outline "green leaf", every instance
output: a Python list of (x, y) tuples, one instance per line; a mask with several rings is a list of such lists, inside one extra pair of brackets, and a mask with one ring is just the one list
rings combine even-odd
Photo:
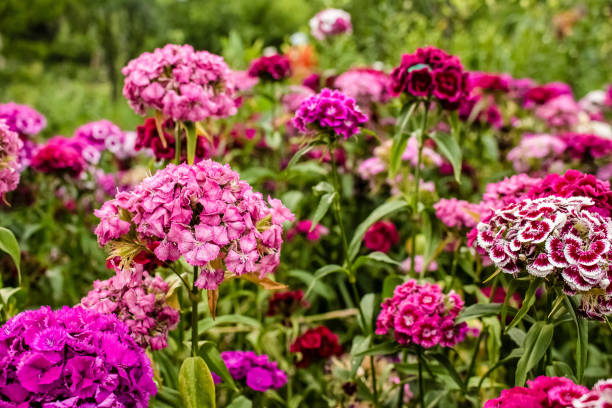
[(277, 175), (274, 171), (268, 168), (262, 167), (250, 167), (240, 172), (241, 180), (242, 180), (250, 184), (255, 184), (265, 180), (272, 180), (276, 179)]
[(352, 266), (352, 270), (355, 271), (361, 266), (369, 261), (379, 262), (384, 263), (390, 264), (398, 267), (401, 263), (391, 258), (383, 252), (378, 252), (373, 252), (369, 254), (358, 257)]
[(439, 150), (450, 162), (453, 168), (455, 179), (458, 183), (460, 182), (462, 159), (462, 153), (461, 148), (453, 135), (437, 132), (432, 132), (431, 137), (436, 143)]
[(433, 258), (438, 248), (442, 234), (437, 224), (433, 222), (433, 218), (435, 215), (424, 210), (422, 220), (422, 233), (425, 239), (425, 246), (423, 255), (424, 259), (423, 260), (424, 264), (422, 273), (425, 273), (425, 268)]
[(525, 339), (524, 346), (524, 353), (518, 361), (515, 376), (515, 386), (524, 386), (528, 372), (535, 367), (544, 356), (551, 343), (554, 330), (554, 324), (546, 324), (543, 322), (536, 322), (529, 330)]
[(186, 408), (215, 408), (215, 388), (210, 371), (202, 358), (198, 357), (189, 357), (183, 363), (179, 371), (179, 391), (184, 402)]
[(523, 346), (526, 335), (524, 331), (516, 327), (509, 330), (508, 331), (508, 335), (517, 345), (517, 346), (521, 347)]
[(18, 288), (7, 287), (3, 288), (0, 288), (0, 299), (2, 300), (2, 304), (7, 305), (11, 297), (21, 290), (21, 288)]
[(188, 164), (193, 165), (195, 160), (195, 157), (197, 141), (198, 136), (195, 127), (191, 124), (186, 124), (185, 126), (187, 141), (187, 160)]
[(512, 297), (517, 288), (518, 284), (519, 281), (513, 280), (511, 280), (510, 284), (506, 292), (503, 305), (501, 312), (501, 321), (502, 327), (505, 326), (508, 308), (510, 300)]
[(313, 290), (315, 284), (323, 278), (331, 274), (341, 272), (346, 272), (346, 269), (338, 265), (333, 264), (331, 265), (326, 265), (318, 269), (314, 274), (313, 279), (305, 292), (304, 297), (307, 297), (311, 290)]
[(244, 396), (241, 395), (236, 398), (228, 405), (227, 404), (227, 408), (252, 408), (253, 404), (251, 400), (250, 400)]
[(334, 300), (337, 296), (336, 293), (332, 287), (319, 280), (315, 279), (315, 278), (311, 272), (300, 270), (292, 270), (287, 274), (291, 277), (298, 279), (303, 282), (309, 287), (312, 283), (312, 291), (330, 301)]
[(21, 255), (18, 243), (13, 233), (8, 229), (0, 227), (0, 249), (8, 254), (12, 259), (17, 269), (18, 273), (18, 281), (21, 285), (21, 268), (20, 270)]
[(316, 193), (320, 193), (318, 194), (326, 193), (330, 193), (335, 191), (333, 185), (328, 182), (324, 181), (322, 181), (318, 183), (311, 189)]
[(588, 356), (588, 321), (577, 316), (574, 303), (567, 295), (564, 300), (567, 309), (574, 322), (577, 333), (576, 340), (576, 375), (578, 383), (582, 383)]
[(356, 355), (367, 350), (371, 347), (372, 339), (372, 334), (366, 337), (359, 335), (354, 337), (350, 353), (351, 357), (351, 378), (354, 378), (363, 361), (365, 355)]
[(181, 394), (177, 391), (167, 386), (158, 388), (158, 392), (155, 396), (155, 402), (162, 402), (166, 405), (170, 407), (174, 407), (181, 406), (183, 401), (182, 402)]
[(418, 104), (419, 103), (413, 103), (406, 107), (398, 122), (399, 127), (393, 138), (393, 140), (390, 152), (389, 175), (390, 177), (394, 177), (399, 169), (401, 161), (401, 158), (406, 148), (410, 134), (406, 133), (405, 129)]
[(311, 218), (312, 220), (310, 231), (311, 233), (315, 229), (321, 219), (324, 217), (328, 210), (334, 199), (336, 194), (335, 192), (330, 192), (332, 193), (327, 193), (322, 195), (319, 203), (316, 209)]
[(572, 369), (567, 363), (560, 361), (555, 361), (550, 365), (546, 367), (546, 375), (552, 377), (564, 377), (569, 378), (576, 382), (576, 378), (575, 377)]
[(518, 312), (510, 323), (505, 330), (505, 334), (510, 329), (518, 324), (527, 314), (529, 310), (535, 302), (536, 298), (535, 294), (537, 289), (540, 284), (540, 279), (535, 278), (531, 280), (522, 303), (521, 307)]
[(389, 201), (376, 208), (357, 228), (349, 245), (349, 260), (352, 262), (357, 255), (361, 246), (363, 236), (369, 227), (377, 221), (387, 216), (408, 206), (408, 203), (402, 200), (395, 200), (393, 201)]
[(356, 353), (352, 356), (355, 357), (368, 356), (373, 355), (373, 356), (380, 355), (388, 355), (397, 353), (401, 349), (397, 342), (389, 341), (387, 342), (376, 345), (370, 347), (365, 350)]
[(490, 316), (482, 319), (488, 333), (487, 340), (487, 347), (489, 362), (494, 363), (499, 360), (502, 345), (501, 332), (501, 325), (498, 316)]
[(432, 353), (425, 356), (430, 356), (434, 358), (445, 368), (449, 375), (458, 386), (461, 390), (465, 391), (467, 387), (456, 370), (453, 365), (444, 354), (440, 353)]
[(392, 297), (395, 289), (399, 285), (404, 284), (404, 279), (399, 275), (389, 275), (384, 279), (383, 284), (382, 297), (384, 301), (384, 299)]
[(370, 293), (362, 297), (360, 303), (361, 309), (363, 312), (365, 320), (364, 325), (365, 333), (373, 333), (373, 327), (374, 315), (377, 308), (376, 294)]
[(285, 171), (289, 170), (292, 167), (306, 154), (314, 148), (317, 145), (313, 143), (309, 143), (297, 151), (292, 157), (285, 168)]
[(209, 368), (222, 379), (225, 384), (227, 384), (236, 391), (239, 391), (233, 379), (229, 372), (225, 363), (221, 356), (216, 344), (210, 341), (199, 342), (198, 349), (198, 354), (202, 357)]

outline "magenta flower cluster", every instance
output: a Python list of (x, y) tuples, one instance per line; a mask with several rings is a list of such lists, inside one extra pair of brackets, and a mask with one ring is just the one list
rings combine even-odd
[(17, 133), (22, 136), (30, 136), (38, 134), (46, 125), (46, 118), (34, 109), (27, 105), (17, 104), (13, 102), (2, 104), (0, 104), (0, 119), (4, 119), (10, 130)]
[(279, 200), (268, 198), (268, 205), (261, 194), (257, 193), (230, 168), (210, 160), (204, 160), (194, 165), (170, 165), (144, 180), (130, 192), (121, 192), (94, 213), (101, 221), (95, 230), (99, 244), (118, 248), (126, 241), (146, 251), (154, 247), (154, 256), (161, 261), (176, 261), (183, 255), (188, 264), (201, 267), (200, 275), (194, 284), (203, 289), (215, 289), (224, 280), (224, 269), (237, 276), (247, 273), (259, 272), (260, 276), (273, 272), (279, 263), (284, 221), (293, 220), (293, 215)]
[(516, 275), (523, 270), (535, 277), (558, 280), (567, 294), (582, 294), (581, 311), (590, 317), (599, 317), (612, 313), (611, 278), (609, 258), (611, 254), (612, 220), (587, 210), (595, 204), (591, 199), (584, 197), (572, 197), (566, 198), (551, 196), (533, 200), (527, 199), (498, 210), (477, 225), (477, 244), (503, 272)]
[(87, 164), (84, 157), (84, 153), (91, 153), (87, 157), (94, 162), (97, 156), (99, 160), (99, 153), (95, 148), (88, 149), (80, 142), (75, 139), (59, 136), (55, 136), (38, 148), (31, 161), (31, 166), (36, 170), (45, 173), (50, 173), (62, 175), (66, 174), (73, 177), (78, 177), (85, 168)]
[(291, 75), (291, 67), (289, 58), (284, 55), (277, 54), (269, 56), (263, 56), (252, 61), (247, 74), (251, 77), (255, 77), (265, 81), (278, 81), (287, 78)]
[(328, 37), (343, 34), (348, 34), (352, 33), (351, 15), (342, 9), (329, 8), (318, 12), (309, 22), (311, 33), (314, 37), (320, 40), (323, 40)]
[(162, 112), (166, 118), (183, 121), (200, 121), (210, 117), (226, 117), (236, 113), (236, 105), (234, 98), (235, 86), (232, 80), (232, 74), (222, 57), (203, 51), (196, 51), (189, 45), (178, 45), (168, 44), (150, 53), (144, 53), (129, 63), (122, 71), (125, 77), (123, 92), (133, 110), (140, 115), (145, 115), (148, 108)]
[(423, 99), (434, 97), (447, 109), (456, 109), (463, 99), (467, 97), (469, 90), (468, 73), (464, 71), (459, 59), (437, 48), (429, 46), (424, 48), (418, 48), (415, 53), (403, 55), (399, 66), (393, 69), (391, 73), (391, 87), (394, 93), (398, 95), (404, 93), (410, 96)]
[(179, 321), (179, 312), (168, 305), (166, 299), (169, 289), (168, 284), (159, 276), (150, 277), (147, 272), (139, 271), (118, 270), (116, 275), (107, 280), (102, 281), (96, 280), (93, 285), (93, 289), (81, 301), (81, 307), (105, 314), (113, 313), (127, 326), (132, 337), (143, 349), (149, 346), (154, 350), (159, 350), (167, 347), (168, 332), (176, 327)]
[(609, 408), (612, 404), (612, 379), (598, 381), (592, 389), (592, 390), (573, 401), (573, 408)]
[(0, 197), (4, 197), (5, 194), (16, 189), (19, 183), (20, 178), (18, 158), (19, 152), (23, 145), (23, 144), (18, 135), (7, 126), (5, 121), (0, 119)]
[(359, 126), (367, 122), (369, 117), (361, 112), (354, 99), (347, 96), (339, 91), (333, 91), (326, 88), (319, 93), (303, 101), (296, 113), (293, 122), (297, 129), (303, 132), (313, 131), (324, 132), (329, 132), (346, 139), (358, 133), (359, 133)]
[(391, 82), (390, 76), (381, 71), (369, 68), (355, 68), (347, 71), (339, 75), (334, 81), (334, 87), (339, 89), (344, 94), (355, 99), (359, 105), (366, 109), (375, 103), (387, 103), (392, 97), (390, 88)]
[[(582, 407), (582, 405), (577, 405), (577, 400), (589, 392), (588, 388), (581, 385), (576, 384), (570, 379), (563, 377), (554, 377), (540, 376), (532, 380), (527, 380), (527, 387), (516, 387), (502, 391), (500, 397), (486, 401), (483, 408), (515, 408), (519, 407), (530, 408), (563, 408)], [(602, 407), (605, 405), (584, 405), (586, 407)]]
[(403, 284), (396, 287), (392, 298), (385, 299), (382, 304), (382, 310), (377, 318), (376, 331), (377, 335), (393, 334), (395, 339), (402, 345), (413, 345), (429, 348), (439, 345), (443, 347), (452, 347), (464, 339), (467, 332), (467, 324), (463, 322), (458, 324), (454, 321), (463, 307), (464, 303), (460, 296), (453, 291), (447, 294), (443, 293), (439, 285), (426, 282), (422, 284), (411, 278)]
[(105, 407), (146, 408), (151, 395), (156, 393), (151, 364), (144, 350), (131, 338), (127, 327), (113, 315), (105, 315), (79, 308), (65, 307), (54, 312), (48, 306), (40, 309), (22, 312), (5, 323), (0, 330), (0, 407), (84, 408)]
[[(225, 351), (220, 354), (232, 378), (237, 381), (244, 381), (247, 387), (255, 391), (261, 392), (265, 392), (270, 389), (277, 389), (283, 386), (287, 383), (287, 376), (285, 372), (279, 369), (276, 362), (271, 361), (266, 354), (258, 355), (251, 351)], [(212, 373), (215, 384), (222, 382), (220, 377), (214, 373)]]
[(95, 147), (98, 151), (104, 151), (107, 147), (107, 139), (111, 145), (117, 140), (121, 138), (122, 132), (120, 128), (109, 120), (100, 120), (99, 121), (91, 122), (77, 128), (74, 134), (74, 139), (82, 143), (83, 145)]

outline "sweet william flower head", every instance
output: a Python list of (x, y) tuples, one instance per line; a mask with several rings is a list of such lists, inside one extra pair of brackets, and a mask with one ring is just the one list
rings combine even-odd
[[(283, 386), (287, 383), (287, 376), (285, 372), (279, 369), (277, 363), (270, 360), (267, 354), (258, 355), (251, 351), (225, 351), (220, 354), (231, 375), (234, 380), (243, 383), (248, 387), (255, 391), (264, 392), (270, 389), (277, 389)], [(221, 378), (212, 372), (214, 383), (221, 383)]]
[(99, 152), (93, 148), (93, 152), (86, 149), (82, 142), (73, 138), (68, 138), (60, 136), (55, 136), (47, 141), (45, 144), (38, 148), (31, 161), (31, 166), (36, 170), (44, 173), (65, 174), (75, 178), (81, 175), (87, 164), (83, 154), (88, 152), (92, 153), (95, 161), (95, 153), (99, 159)]
[(359, 127), (368, 121), (368, 117), (359, 108), (356, 104), (354, 99), (349, 97), (338, 91), (333, 91), (326, 88), (319, 93), (303, 101), (296, 113), (293, 122), (297, 129), (304, 133), (311, 132), (326, 132), (337, 137), (342, 136), (345, 140), (359, 132)]
[(0, 197), (2, 197), (8, 192), (15, 190), (19, 183), (20, 178), (18, 158), (19, 152), (23, 145), (23, 144), (16, 132), (11, 131), (5, 121), (0, 118)]
[(290, 347), (291, 353), (301, 353), (301, 359), (296, 362), (296, 367), (306, 367), (312, 363), (318, 361), (325, 360), (333, 356), (338, 356), (342, 354), (342, 347), (339, 343), (337, 335), (332, 332), (324, 325), (308, 330), (297, 338)]
[(122, 71), (125, 77), (123, 92), (133, 110), (140, 115), (145, 115), (147, 109), (161, 111), (166, 118), (184, 121), (200, 121), (209, 117), (226, 117), (236, 113), (236, 104), (234, 98), (235, 88), (232, 73), (221, 56), (202, 51), (196, 51), (189, 45), (180, 45), (169, 44), (150, 53), (144, 53), (129, 63)]
[(309, 22), (312, 35), (319, 40), (323, 40), (328, 37), (343, 34), (352, 34), (352, 29), (351, 18), (350, 14), (343, 10), (331, 8), (320, 11)]
[(95, 213), (101, 220), (95, 231), (100, 245), (110, 245), (112, 254), (122, 256), (122, 266), (129, 266), (136, 262), (139, 254), (150, 254), (160, 262), (174, 262), (183, 255), (188, 264), (201, 267), (196, 285), (204, 289), (215, 290), (224, 278), (224, 271), (236, 276), (248, 273), (258, 273), (261, 277), (273, 272), (278, 264), (282, 242), (282, 223), (293, 219), (293, 215), (277, 200), (269, 199), (270, 205), (229, 167), (209, 160), (204, 160), (192, 166), (185, 164), (168, 166), (145, 180), (131, 191), (118, 193), (114, 200), (108, 201)]
[(248, 76), (258, 78), (264, 81), (278, 81), (287, 78), (291, 75), (291, 67), (289, 58), (284, 55), (275, 54), (270, 56), (263, 56), (252, 61), (248, 73)]
[(0, 330), (0, 405), (12, 407), (99, 407), (106, 406), (143, 408), (147, 407), (151, 395), (156, 393), (151, 364), (144, 350), (131, 338), (127, 327), (113, 315), (104, 315), (78, 307), (73, 308), (65, 307), (54, 312), (48, 306), (40, 309), (22, 312), (5, 323)]
[(109, 120), (100, 120), (98, 121), (88, 123), (77, 128), (74, 134), (74, 139), (83, 141), (84, 144), (93, 146), (100, 151), (104, 150), (106, 147), (106, 139), (120, 138), (122, 133), (120, 128)]
[(32, 136), (38, 134), (46, 125), (46, 118), (34, 109), (27, 105), (17, 104), (13, 102), (2, 104), (0, 104), (0, 119), (4, 119), (10, 130), (17, 133), (22, 136)]

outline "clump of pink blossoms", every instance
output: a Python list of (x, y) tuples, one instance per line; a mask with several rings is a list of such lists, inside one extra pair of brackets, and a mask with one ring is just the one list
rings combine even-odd
[(154, 350), (159, 350), (167, 347), (168, 332), (176, 327), (179, 321), (179, 312), (167, 304), (166, 299), (169, 289), (168, 284), (158, 276), (152, 277), (140, 267), (140, 271), (118, 270), (116, 275), (107, 280), (102, 281), (96, 280), (93, 285), (93, 289), (81, 301), (81, 306), (105, 314), (113, 313), (126, 324), (132, 337), (143, 349), (149, 346)]
[(101, 120), (88, 123), (77, 128), (74, 134), (74, 139), (79, 141), (86, 145), (93, 146), (99, 151), (103, 151), (106, 147), (106, 140), (113, 138), (120, 138), (122, 133), (120, 128), (113, 123), (107, 120)]
[(123, 258), (123, 265), (130, 264), (137, 255), (154, 255), (160, 261), (176, 261), (183, 255), (188, 264), (200, 267), (200, 274), (195, 283), (200, 289), (215, 290), (223, 280), (227, 269), (233, 277), (256, 272), (263, 276), (274, 271), (279, 262), (283, 228), (283, 222), (293, 220), (295, 216), (277, 199), (268, 198), (268, 203), (229, 167), (210, 160), (204, 160), (194, 165), (170, 165), (144, 180), (130, 192), (121, 192), (94, 213), (101, 220), (95, 231), (100, 245), (109, 245), (112, 254)]
[(352, 34), (352, 29), (351, 18), (350, 14), (343, 10), (331, 8), (320, 11), (309, 22), (311, 33), (314, 37), (320, 40), (324, 40), (327, 37), (343, 34)]
[(0, 104), (0, 119), (4, 119), (7, 125), (12, 131), (17, 133), (22, 136), (30, 136), (38, 134), (46, 125), (46, 118), (34, 109), (27, 105), (17, 104), (13, 102), (2, 104)]
[(319, 93), (303, 101), (296, 113), (293, 122), (297, 129), (303, 132), (313, 131), (324, 132), (330, 132), (338, 136), (343, 136), (345, 140), (359, 132), (359, 126), (368, 121), (368, 116), (361, 112), (354, 99), (349, 97), (338, 91), (333, 91), (326, 88)]
[[(515, 407), (536, 408), (568, 408), (577, 407), (576, 401), (590, 391), (586, 387), (576, 384), (570, 379), (563, 377), (554, 377), (540, 376), (532, 380), (527, 380), (527, 387), (516, 387), (502, 391), (500, 397), (486, 401), (483, 408), (511, 408)], [(597, 405), (587, 405), (585, 407), (594, 407)]]
[(279, 81), (291, 76), (291, 67), (289, 58), (285, 55), (275, 54), (276, 55), (263, 56), (252, 61), (247, 74), (251, 77), (258, 78), (264, 81)]
[(226, 117), (236, 113), (236, 104), (234, 100), (235, 86), (232, 80), (232, 73), (222, 57), (203, 51), (196, 51), (189, 45), (181, 45), (169, 44), (150, 53), (143, 53), (137, 58), (130, 61), (122, 71), (125, 77), (123, 93), (132, 108), (137, 113), (144, 116), (148, 108), (162, 112), (166, 118), (183, 121), (200, 121), (210, 117)]
[(0, 119), (0, 197), (4, 198), (5, 193), (15, 190), (19, 184), (20, 176), (18, 169), (19, 165), (17, 160), (19, 152), (23, 144), (16, 132), (11, 131), (4, 121)]
[(413, 345), (429, 348), (439, 345), (443, 347), (452, 347), (463, 340), (467, 332), (467, 324), (463, 322), (456, 325), (455, 320), (463, 307), (464, 303), (460, 296), (453, 291), (447, 294), (443, 293), (441, 288), (436, 284), (425, 283), (420, 284), (412, 278), (403, 284), (396, 287), (392, 298), (385, 299), (382, 304), (382, 310), (377, 319), (376, 335), (392, 334), (401, 345)]
[[(60, 136), (55, 136), (48, 140), (45, 144), (38, 148), (31, 161), (31, 166), (36, 170), (45, 173), (52, 173), (60, 175), (66, 174), (75, 178), (79, 177), (87, 165), (85, 158), (86, 156), (90, 162), (97, 162), (100, 156), (99, 152), (93, 148), (89, 149), (79, 141), (73, 138), (68, 138)], [(90, 156), (85, 154), (90, 152)]]
[(494, 263), (505, 273), (516, 275), (523, 271), (533, 276), (561, 284), (565, 294), (582, 294), (580, 310), (588, 316), (596, 318), (612, 313), (612, 290), (609, 258), (611, 254), (612, 220), (589, 210), (595, 203), (588, 197), (572, 197), (566, 198), (550, 196), (533, 200), (527, 199), (499, 210), (479, 223), (477, 227), (477, 245), (484, 250)]
[(355, 99), (359, 105), (368, 108), (375, 103), (387, 103), (392, 97), (390, 88), (391, 82), (390, 76), (379, 70), (368, 68), (356, 68), (345, 72), (338, 76), (334, 81), (334, 87), (338, 88), (343, 93)]
[(527, 134), (521, 140), (518, 145), (507, 154), (507, 160), (512, 162), (514, 169), (518, 172), (526, 172), (534, 168), (540, 169), (544, 171), (551, 171), (559, 161), (560, 156), (566, 151), (567, 145), (565, 141), (556, 136), (547, 134)]
[(608, 379), (606, 380), (602, 380), (597, 382), (591, 391), (585, 394), (576, 400), (573, 400), (573, 408), (604, 408), (612, 406), (612, 379)]

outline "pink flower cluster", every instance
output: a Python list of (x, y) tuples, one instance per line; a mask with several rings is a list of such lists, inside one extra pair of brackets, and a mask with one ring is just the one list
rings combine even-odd
[(566, 146), (567, 152), (572, 159), (588, 162), (589, 160), (601, 158), (608, 156), (612, 153), (612, 140), (593, 134), (569, 133), (565, 133), (559, 136)]
[(382, 304), (382, 310), (377, 319), (376, 334), (381, 335), (392, 333), (397, 341), (403, 345), (414, 344), (425, 348), (429, 348), (439, 345), (443, 347), (452, 347), (464, 339), (467, 332), (467, 326), (465, 322), (456, 324), (455, 319), (463, 307), (464, 303), (460, 296), (453, 291), (445, 295), (437, 284), (424, 283), (419, 285), (413, 278), (403, 284), (396, 287), (392, 298), (385, 299)]
[(612, 291), (610, 265), (608, 259), (612, 253), (612, 220), (587, 209), (595, 204), (591, 199), (584, 197), (572, 197), (566, 198), (551, 196), (533, 200), (527, 199), (499, 210), (479, 223), (477, 227), (477, 244), (503, 272), (515, 275), (522, 271), (536, 277), (558, 280), (567, 294), (582, 294), (581, 311), (593, 318), (612, 313)]
[(130, 61), (122, 71), (125, 77), (123, 92), (134, 112), (145, 116), (147, 107), (162, 112), (165, 117), (183, 121), (200, 121), (209, 117), (223, 117), (235, 114), (236, 106), (234, 99), (235, 86), (232, 80), (232, 73), (222, 57), (203, 51), (196, 51), (189, 45), (178, 45), (169, 44), (151, 53), (144, 53), (137, 58)]
[(0, 328), (0, 406), (16, 408), (37, 407), (47, 408), (106, 407), (116, 407), (147, 408), (150, 398), (156, 391), (151, 363), (145, 352), (130, 336), (127, 327), (113, 315), (105, 315), (77, 307), (73, 308), (65, 307), (54, 312), (48, 306), (35, 310), (25, 311), (12, 318)]
[(544, 104), (538, 107), (535, 112), (536, 116), (547, 122), (550, 127), (565, 129), (570, 129), (578, 123), (579, 119), (579, 114), (582, 110), (578, 104), (571, 95), (564, 94), (548, 101)]
[(303, 101), (296, 113), (293, 122), (297, 129), (303, 132), (311, 130), (322, 132), (331, 132), (338, 136), (342, 136), (346, 139), (358, 133), (359, 133), (359, 126), (367, 122), (369, 117), (361, 112), (354, 99), (349, 97), (338, 91), (333, 91), (326, 88), (319, 93)]
[(540, 181), (535, 183), (528, 192), (528, 198), (533, 199), (554, 195), (560, 197), (584, 196), (593, 200), (594, 205), (588, 209), (606, 217), (612, 216), (612, 193), (609, 182), (599, 180), (594, 176), (589, 174), (585, 174), (577, 170), (568, 170), (563, 176), (556, 174), (550, 174)]
[(386, 253), (390, 250), (391, 246), (397, 244), (399, 241), (399, 234), (394, 224), (389, 221), (384, 220), (376, 222), (370, 226), (364, 235), (363, 240), (366, 247), (367, 248), (373, 251), (378, 251)]
[[(502, 391), (500, 397), (493, 399), (487, 401), (483, 408), (516, 408), (520, 407), (527, 408), (568, 408), (577, 407), (575, 401), (589, 392), (588, 388), (577, 384), (565, 377), (554, 377), (540, 376), (532, 380), (527, 380), (527, 387), (516, 387)], [(599, 405), (585, 405), (585, 407), (595, 407)]]
[(468, 96), (469, 88), (468, 73), (464, 71), (460, 61), (457, 57), (449, 55), (445, 51), (430, 46), (423, 48), (418, 48), (415, 53), (403, 55), (399, 66), (393, 69), (391, 73), (391, 86), (394, 93), (398, 95), (402, 93), (418, 98), (424, 98), (435, 97), (445, 108), (456, 109), (464, 98)]
[(106, 120), (100, 120), (98, 121), (88, 123), (77, 128), (74, 134), (74, 139), (80, 141), (84, 145), (93, 146), (99, 151), (103, 151), (106, 147), (106, 141), (111, 138), (116, 140), (120, 138), (122, 133), (119, 127), (110, 121)]
[[(559, 158), (566, 150), (566, 143), (556, 136), (545, 134), (527, 134), (521, 140), (518, 145), (507, 154), (507, 160), (513, 162), (514, 169), (518, 172), (528, 172), (533, 166), (546, 171), (550, 171), (555, 165)], [(537, 165), (533, 164), (536, 161)]]
[(531, 108), (540, 105), (542, 105), (562, 95), (568, 95), (572, 96), (572, 91), (570, 86), (564, 83), (558, 82), (554, 82), (538, 86), (532, 86), (523, 94), (523, 104), (525, 108)]
[(170, 165), (144, 180), (130, 192), (121, 192), (94, 213), (101, 220), (95, 231), (100, 245), (112, 244), (110, 248), (119, 247), (126, 241), (141, 248), (146, 254), (153, 247), (153, 253), (159, 261), (176, 261), (183, 255), (188, 264), (201, 267), (201, 272), (195, 284), (204, 289), (215, 289), (224, 280), (224, 269), (236, 276), (248, 273), (259, 272), (260, 276), (273, 272), (279, 263), (284, 221), (293, 220), (293, 215), (279, 200), (268, 198), (269, 207), (260, 193), (253, 192), (247, 183), (239, 179), (239, 175), (230, 168), (210, 160), (205, 160), (193, 165)]
[(390, 76), (379, 70), (368, 68), (356, 68), (345, 72), (338, 76), (334, 81), (334, 87), (339, 89), (343, 93), (355, 99), (359, 105), (367, 109), (374, 103), (387, 103), (392, 97), (390, 88), (391, 82)]
[(532, 189), (537, 187), (542, 180), (538, 178), (531, 177), (526, 174), (519, 174), (507, 177), (500, 181), (495, 183), (489, 183), (483, 196), (482, 203), (485, 208), (494, 209), (502, 208), (507, 205), (521, 201)]
[(479, 92), (497, 92), (506, 93), (510, 91), (511, 83), (513, 79), (509, 74), (504, 74), (488, 72), (474, 71), (470, 71), (468, 74), (469, 83), (472, 90), (476, 90)]
[(312, 225), (312, 220), (301, 220), (292, 228), (287, 232), (287, 240), (291, 240), (298, 234), (304, 235), (308, 241), (318, 241), (321, 237), (329, 234), (329, 229), (319, 223), (311, 231)]
[[(35, 170), (45, 173), (64, 174), (74, 177), (78, 177), (86, 167), (86, 162), (83, 155), (85, 151), (82, 143), (72, 138), (68, 138), (60, 136), (55, 136), (47, 141), (44, 145), (40, 146), (32, 158), (31, 165)], [(99, 152), (92, 148), (97, 155), (99, 160)], [(97, 156), (93, 155), (90, 157), (94, 158)]]
[(252, 61), (248, 71), (248, 76), (258, 78), (264, 81), (279, 81), (288, 77), (291, 76), (291, 67), (289, 58), (284, 55), (275, 54), (270, 56), (263, 56)]
[(176, 327), (179, 321), (179, 312), (168, 305), (166, 299), (169, 288), (167, 283), (158, 276), (152, 277), (140, 267), (140, 271), (118, 270), (116, 275), (107, 280), (102, 281), (96, 280), (93, 285), (93, 289), (81, 301), (81, 306), (104, 314), (114, 313), (127, 326), (132, 337), (143, 349), (149, 346), (154, 350), (159, 350), (167, 347), (168, 332)]
[(30, 136), (38, 134), (46, 125), (46, 119), (43, 115), (27, 105), (22, 105), (11, 102), (10, 103), (0, 104), (0, 119), (4, 119), (10, 130), (17, 133), (22, 136)]
[(592, 390), (573, 401), (573, 408), (608, 408), (612, 406), (612, 379), (598, 381)]
[[(270, 360), (267, 354), (258, 355), (251, 351), (238, 351), (225, 351), (220, 354), (232, 378), (237, 381), (244, 381), (247, 387), (255, 391), (261, 392), (265, 392), (270, 389), (277, 389), (283, 386), (287, 383), (287, 376), (285, 372), (278, 368), (277, 363)], [(215, 384), (221, 383), (221, 378), (214, 373), (212, 373)]]
[(351, 15), (343, 10), (331, 8), (320, 11), (309, 22), (311, 33), (314, 37), (320, 40), (324, 40), (326, 37), (344, 34), (348, 34), (352, 33)]
[(433, 205), (437, 218), (444, 224), (450, 228), (471, 228), (477, 226), (482, 208), (480, 204), (471, 203), (467, 201), (454, 198), (447, 199), (443, 198)]
[(0, 119), (0, 197), (4, 197), (5, 194), (16, 189), (19, 183), (20, 178), (20, 174), (18, 170), (19, 165), (17, 160), (18, 158), (19, 150), (22, 148), (23, 144), (18, 135), (9, 129), (4, 120)]

